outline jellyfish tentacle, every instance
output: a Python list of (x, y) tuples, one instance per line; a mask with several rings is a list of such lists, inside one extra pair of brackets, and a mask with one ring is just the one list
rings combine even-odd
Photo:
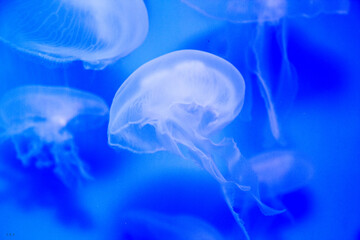
[(287, 34), (286, 27), (287, 29), (286, 19), (282, 19), (281, 22), (282, 22), (281, 26), (277, 30), (277, 39), (280, 50), (282, 56), (280, 73), (279, 80), (279, 84), (276, 95), (274, 99), (277, 104), (277, 109), (285, 113), (288, 111), (295, 99), (297, 93), (298, 87), (298, 80), (295, 68), (289, 59), (287, 48)]
[(255, 35), (253, 40), (253, 44), (251, 47), (251, 52), (254, 56), (255, 60), (255, 65), (252, 70), (256, 76), (258, 81), (258, 85), (262, 96), (264, 100), (267, 111), (268, 118), (271, 132), (273, 136), (276, 140), (280, 140), (280, 132), (279, 125), (275, 108), (272, 98), (271, 91), (266, 76), (263, 71), (265, 67), (263, 67), (266, 63), (263, 62), (261, 58), (263, 52), (268, 50), (264, 39), (266, 39), (265, 32), (265, 23), (259, 23), (256, 27)]
[[(256, 203), (263, 214), (268, 216), (282, 213), (286, 211), (285, 209), (278, 210), (264, 204), (261, 200), (258, 185), (258, 181), (257, 176), (250, 164), (241, 154), (235, 142), (231, 138), (226, 138), (218, 144), (216, 144), (210, 140), (205, 138), (196, 138), (202, 141), (195, 141), (194, 146), (187, 150), (193, 152), (192, 157), (222, 185), (224, 195), (227, 203), (230, 207), (231, 211), (236, 214), (235, 207), (236, 209), (235, 203), (240, 198), (244, 198), (243, 194), (248, 194), (247, 198), (252, 199)], [(232, 188), (232, 194), (227, 189)], [(236, 219), (241, 218), (237, 215)]]
[[(16, 152), (17, 156), (21, 161), (24, 166), (29, 166), (31, 161), (32, 160), (34, 156), (39, 156), (40, 153), (44, 146), (40, 139), (36, 136), (34, 128), (29, 128), (22, 131), (24, 132), (13, 134), (13, 135), (11, 139), (14, 145)], [(45, 163), (45, 159), (44, 159), (40, 157), (36, 157), (36, 164), (40, 166), (42, 166), (46, 165)]]
[(54, 171), (63, 182), (68, 186), (79, 185), (82, 180), (93, 180), (93, 178), (85, 169), (84, 163), (78, 155), (76, 149), (75, 145), (72, 139), (63, 142), (55, 145), (50, 149), (54, 157), (55, 163), (55, 167)]

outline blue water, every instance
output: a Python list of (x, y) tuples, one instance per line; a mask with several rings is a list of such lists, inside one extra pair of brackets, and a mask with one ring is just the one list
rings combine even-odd
[[(24, 14), (0, 10), (0, 96), (1, 100), (0, 145), (0, 239), (28, 240), (77, 239), (89, 240), (112, 239), (262, 239), (279, 240), (312, 239), (360, 239), (360, 192), (357, 185), (360, 180), (360, 152), (357, 145), (360, 140), (360, 81), (360, 3), (351, 0), (347, 14), (329, 10), (314, 17), (281, 16), (281, 20), (270, 23), (239, 23), (201, 12), (179, 0), (163, 1), (145, 0), (148, 24), (141, 0), (131, 11), (143, 14), (135, 28), (126, 28), (129, 32), (124, 38), (135, 38), (127, 50), (120, 49), (107, 55), (100, 51), (103, 43), (93, 49), (88, 46), (95, 36), (106, 42), (121, 30), (114, 23), (110, 26), (118, 30), (100, 31), (97, 27), (117, 21), (112, 14), (118, 10), (116, 1), (108, 0), (97, 6), (95, 1), (89, 1), (90, 5), (66, 1), (62, 1), (69, 6), (59, 15), (62, 24), (50, 21), (41, 28), (35, 28), (44, 15), (35, 13), (47, 2), (36, 0), (37, 8)], [(127, 89), (120, 102), (113, 101), (117, 91), (138, 68), (141, 74), (142, 65), (165, 54), (184, 49), (198, 50), (213, 54), (234, 66), (242, 75), (245, 85), (244, 102), (238, 113), (216, 98), (204, 117), (198, 119), (199, 109), (191, 108), (187, 113), (172, 111), (170, 118), (180, 126), (180, 130), (167, 130), (167, 134), (174, 138), (179, 149), (175, 152), (171, 140), (156, 142), (162, 151), (133, 151), (108, 144), (108, 110), (132, 102), (132, 96), (142, 93), (135, 85)], [(147, 120), (156, 121), (163, 119), (159, 107), (189, 93), (194, 102), (213, 97), (222, 86), (215, 87), (193, 84), (189, 90), (175, 83), (182, 77), (171, 77), (172, 71), (160, 77), (149, 78), (148, 86), (153, 82), (157, 89), (151, 89), (152, 99), (160, 99), (160, 105), (154, 100), (147, 107)], [(81, 35), (92, 28), (88, 35), (67, 41), (56, 41), (56, 54), (47, 52), (46, 44), (53, 45), (57, 35), (46, 40), (50, 31), (67, 32), (72, 26)], [(226, 179), (245, 184), (241, 191), (226, 187), (219, 176), (209, 170), (214, 168), (199, 161), (198, 149), (214, 162)], [(229, 159), (235, 154), (216, 147), (224, 139), (231, 139), (241, 155), (235, 165)], [(33, 1), (16, 1), (0, 0), (3, 9), (23, 9)], [(217, 108), (217, 114), (231, 114), (221, 126), (214, 128), (209, 127), (215, 118), (214, 106), (220, 102), (224, 107)], [(102, 107), (101, 119), (96, 118), (90, 95), (107, 105)], [(72, 25), (62, 18), (71, 14), (88, 17)], [(29, 85), (38, 86), (39, 92), (18, 91), (14, 96), (11, 92)], [(65, 89), (66, 94), (53, 96), (44, 86)], [(157, 139), (150, 134), (142, 139), (151, 147)], [(8, 35), (9, 27), (29, 22), (16, 30), (16, 35)], [(71, 89), (75, 89), (85, 93), (86, 97), (76, 98)], [(161, 68), (153, 66), (143, 77), (148, 77)], [(44, 8), (43, 14), (51, 14), (56, 4)], [(59, 165), (68, 171), (68, 176), (57, 172)], [(72, 9), (79, 6), (94, 18)], [(195, 127), (196, 120), (205, 123), (200, 130)], [(161, 67), (171, 69), (174, 63), (162, 63)], [(186, 71), (198, 72), (199, 68), (185, 67)], [(34, 153), (24, 161), (21, 156), (30, 152)], [(169, 127), (166, 121), (155, 126)], [(189, 81), (190, 73), (186, 72), (184, 81)], [(249, 184), (258, 195), (246, 189)], [(129, 21), (136, 19), (128, 11)], [(40, 49), (34, 42), (44, 44)]]

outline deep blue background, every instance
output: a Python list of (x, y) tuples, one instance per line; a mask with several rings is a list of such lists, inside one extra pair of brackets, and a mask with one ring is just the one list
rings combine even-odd
[[(262, 152), (277, 149), (290, 149), (303, 154), (314, 168), (314, 175), (307, 185), (298, 190), (278, 197), (288, 209), (288, 213), (273, 217), (263, 217), (256, 208), (248, 210), (251, 214), (245, 220), (245, 225), (253, 239), (359, 239), (360, 225), (360, 160), (359, 156), (360, 112), (360, 82), (360, 4), (353, 0), (348, 15), (322, 15), (312, 18), (288, 19), (288, 55), (298, 75), (298, 90), (295, 99), (286, 112), (280, 112), (280, 122), (285, 141), (281, 146), (269, 136), (265, 107), (255, 81), (250, 89), (252, 104), (251, 112), (237, 118), (220, 134), (234, 138), (245, 157), (250, 157)], [(124, 217), (128, 212), (145, 210), (171, 215), (181, 214), (194, 216), (212, 225), (227, 239), (241, 239), (242, 235), (223, 198), (220, 187), (212, 178), (193, 163), (166, 153), (139, 155), (122, 150), (111, 149), (107, 144), (107, 125), (100, 128), (74, 134), (80, 157), (86, 162), (95, 180), (86, 183), (81, 187), (72, 189), (64, 186), (51, 170), (43, 170), (32, 167), (25, 168), (17, 158), (12, 142), (7, 139), (0, 144), (0, 240), (7, 239), (29, 240), (38, 239), (123, 239), (122, 230), (133, 226), (124, 226)], [(203, 16), (177, 0), (165, 1), (146, 0), (150, 25), (148, 37), (142, 45), (129, 55), (102, 71), (84, 70), (80, 61), (63, 65), (50, 63), (17, 51), (0, 42), (0, 96), (12, 88), (28, 84), (67, 86), (91, 92), (103, 98), (110, 106), (115, 93), (125, 79), (136, 69), (144, 63), (163, 54), (180, 49), (197, 49), (211, 52), (225, 58), (240, 69), (244, 66), (242, 58), (227, 54), (231, 49), (226, 43), (226, 36), (241, 40), (243, 32), (236, 26)], [(274, 58), (278, 57), (275, 42)], [(245, 110), (251, 103), (245, 102)], [(252, 121), (244, 121), (251, 115)], [(5, 235), (9, 233), (16, 233), (11, 237)]]

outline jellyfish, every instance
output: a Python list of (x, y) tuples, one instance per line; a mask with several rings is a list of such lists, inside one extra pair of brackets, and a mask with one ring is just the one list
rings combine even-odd
[[(256, 155), (248, 160), (251, 168), (257, 177), (259, 188), (262, 198), (267, 200), (267, 203), (278, 208), (285, 208), (283, 203), (280, 199), (284, 194), (288, 194), (298, 190), (306, 186), (312, 177), (314, 172), (313, 168), (303, 155), (295, 151), (287, 150), (273, 150)], [(242, 212), (243, 216), (248, 216), (249, 213), (246, 208)], [(245, 200), (236, 204), (244, 204)], [(291, 215), (288, 211), (286, 214), (291, 218)]]
[(92, 0), (54, 0), (50, 1), (40, 0), (4, 0), (0, 10), (0, 40), (19, 50), (56, 62), (68, 62), (78, 60), (82, 61), (85, 69), (102, 69), (118, 59), (127, 55), (142, 44), (148, 32), (148, 18), (146, 8), (142, 0), (104, 0), (100, 1)]
[[(302, 16), (307, 17), (312, 17), (321, 13), (335, 13), (342, 14), (347, 13), (349, 6), (349, 0), (336, 0), (332, 1), (320, 0), (306, 0), (300, 1), (278, 0), (213, 0), (209, 1), (195, 0), (180, 0), (190, 7), (207, 16), (232, 23), (231, 28), (249, 23), (254, 26), (242, 33), (243, 37), (248, 39), (249, 48), (246, 54), (246, 62), (248, 70), (254, 75), (257, 80), (260, 92), (265, 103), (271, 134), (276, 140), (281, 140), (281, 134), (278, 117), (278, 113), (281, 109), (285, 114), (291, 106), (297, 91), (297, 80), (295, 70), (288, 57), (287, 48), (286, 18)], [(274, 55), (274, 46), (270, 42), (273, 37), (274, 31), (275, 33), (278, 46), (281, 57), (280, 62)], [(229, 39), (230, 51), (236, 51), (228, 54), (238, 56), (237, 50), (239, 43), (233, 40)]]
[(142, 239), (157, 240), (167, 239), (178, 240), (219, 240), (223, 239), (222, 235), (212, 226), (208, 223), (201, 219), (190, 215), (170, 215), (156, 212), (144, 211), (129, 212), (122, 217), (121, 224), (119, 227), (119, 239), (131, 239), (138, 240)]
[(0, 102), (0, 126), (2, 130), (2, 139), (10, 139), (14, 144), (17, 156), (25, 167), (33, 164), (39, 169), (48, 168), (53, 169), (54, 173), (68, 186), (80, 183), (83, 180), (92, 178), (86, 170), (85, 165), (78, 155), (76, 146), (73, 138), (72, 129), (85, 130), (98, 126), (106, 121), (108, 114), (108, 108), (105, 102), (100, 98), (90, 93), (65, 87), (35, 86), (25, 86), (17, 88), (6, 93), (2, 98)]
[(239, 150), (233, 139), (225, 138), (216, 144), (212, 139), (212, 135), (220, 131), (238, 115), (242, 108), (245, 90), (244, 80), (241, 74), (232, 64), (221, 58), (212, 54), (195, 50), (182, 50), (169, 53), (159, 57), (143, 65), (134, 72), (128, 78), (118, 90), (113, 100), (110, 110), (110, 117), (108, 129), (108, 141), (111, 146), (125, 149), (137, 153), (152, 153), (160, 151), (169, 151), (187, 159), (192, 159), (218, 181), (223, 186), (227, 202), (241, 228), (243, 224), (236, 211), (232, 207), (233, 195), (227, 195), (230, 191), (241, 192), (248, 192), (257, 202), (264, 214), (274, 214), (278, 211), (268, 207), (261, 203), (257, 189), (256, 177), (250, 166), (241, 155)]
[(308, 161), (300, 154), (293, 151), (280, 150), (276, 151), (272, 151), (259, 154), (249, 159), (251, 167), (257, 176), (258, 180), (260, 184), (264, 184), (269, 192), (276, 195), (288, 193), (296, 190), (304, 186), (309, 181), (313, 174), (313, 169)]

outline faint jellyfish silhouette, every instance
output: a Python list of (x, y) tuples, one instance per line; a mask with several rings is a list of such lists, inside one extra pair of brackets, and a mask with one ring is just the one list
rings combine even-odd
[[(287, 110), (293, 101), (297, 91), (297, 80), (294, 68), (289, 60), (287, 51), (285, 18), (301, 16), (311, 17), (321, 13), (335, 13), (342, 14), (347, 13), (349, 6), (349, 0), (336, 0), (332, 1), (316, 0), (295, 1), (283, 0), (213, 0), (209, 1), (195, 0), (180, 0), (206, 16), (239, 24), (250, 23), (255, 23), (254, 32), (244, 33), (244, 37), (248, 37), (250, 46), (247, 58), (248, 69), (254, 74), (258, 80), (260, 90), (266, 106), (272, 136), (278, 141), (281, 137), (278, 120), (277, 111), (279, 108)], [(272, 71), (269, 67), (269, 61), (275, 61), (272, 53), (274, 46), (269, 43), (273, 28), (275, 28), (278, 45), (282, 56), (279, 73), (271, 74)], [(278, 82), (276, 93), (272, 88), (274, 85), (274, 81)], [(237, 45), (236, 42), (231, 44)], [(277, 95), (273, 98), (274, 93)]]
[[(236, 68), (225, 60), (209, 53), (193, 50), (183, 50), (170, 53), (157, 58), (141, 66), (124, 82), (115, 95), (110, 110), (110, 120), (108, 130), (108, 141), (111, 146), (123, 148), (138, 153), (151, 153), (164, 150), (173, 152), (185, 158), (194, 159), (198, 164), (212, 175), (224, 188), (239, 192), (248, 192), (254, 197), (265, 214), (273, 214), (278, 212), (261, 203), (258, 194), (256, 177), (248, 164), (243, 159), (233, 139), (224, 139), (219, 143), (215, 143), (210, 139), (211, 135), (219, 131), (234, 119), (239, 113), (243, 105), (245, 87), (243, 78)], [(227, 201), (231, 210), (240, 226), (243, 227), (243, 223), (234, 210), (228, 196)], [(229, 191), (224, 191), (225, 195)], [(237, 168), (233, 168), (236, 164)]]
[(71, 130), (75, 128), (81, 130), (86, 130), (98, 126), (106, 121), (108, 114), (108, 108), (105, 102), (100, 98), (90, 93), (82, 91), (64, 87), (32, 86), (24, 86), (10, 91), (4, 95), (0, 103), (0, 121), (3, 132), (3, 138), (10, 138), (14, 144), (17, 156), (25, 166), (35, 163), (38, 168), (53, 168), (58, 177), (68, 186), (79, 183), (80, 180), (92, 178), (86, 171), (84, 164), (78, 155)]
[(310, 163), (306, 161), (304, 157), (297, 153), (292, 151), (282, 151), (273, 151), (264, 153), (257, 155), (249, 160), (251, 167), (256, 174), (258, 178), (259, 183), (265, 185), (270, 194), (283, 194), (291, 192), (296, 190), (304, 186), (309, 181), (313, 174), (313, 169), (310, 164)]
[[(276, 151), (272, 151), (259, 154), (249, 159), (249, 164), (256, 175), (259, 183), (261, 195), (270, 204), (279, 208), (285, 208), (283, 203), (280, 199), (284, 194), (288, 194), (296, 191), (306, 186), (312, 177), (314, 172), (313, 168), (303, 155), (293, 151), (283, 150), (278, 150)], [(291, 213), (287, 212), (287, 216), (291, 217)], [(246, 214), (246, 209), (242, 212)]]
[(198, 218), (189, 215), (167, 215), (154, 212), (139, 211), (126, 214), (122, 218), (121, 224), (118, 229), (120, 239), (129, 239), (138, 240), (142, 239), (157, 240), (167, 239), (180, 240), (219, 240), (223, 239), (220, 233), (212, 226), (206, 222)]
[(247, 0), (213, 0), (209, 1), (195, 0), (180, 0), (184, 3), (207, 16), (237, 23), (254, 22), (277, 21), (283, 17), (294, 16), (305, 16), (309, 17), (314, 16), (323, 12), (328, 13), (347, 13), (349, 6), (349, 0), (336, 0), (332, 1), (316, 0), (291, 1), (289, 0), (255, 0), (251, 1)]
[(148, 31), (148, 18), (146, 8), (142, 0), (104, 0), (100, 1), (92, 0), (55, 0), (51, 1), (39, 0), (4, 0), (0, 12), (0, 39), (17, 49), (56, 62), (68, 62), (81, 59), (86, 69), (102, 69), (111, 63), (133, 51), (144, 41)]

